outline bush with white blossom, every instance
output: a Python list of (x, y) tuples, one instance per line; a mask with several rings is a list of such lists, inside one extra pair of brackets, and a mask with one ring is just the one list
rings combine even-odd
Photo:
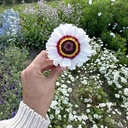
[(91, 43), (94, 51), (91, 60), (82, 67), (74, 71), (65, 71), (58, 80), (56, 84), (56, 88), (55, 95), (54, 99), (49, 110), (49, 114), (51, 121), (51, 128), (61, 128), (63, 125), (63, 128), (108, 128), (127, 127), (128, 115), (128, 68), (124, 65), (119, 64), (117, 58), (115, 57), (113, 52), (107, 49), (102, 49), (103, 42), (99, 39), (93, 39)]

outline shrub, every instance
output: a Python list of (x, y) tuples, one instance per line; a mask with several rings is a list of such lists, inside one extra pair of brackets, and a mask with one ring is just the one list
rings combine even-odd
[(24, 61), (26, 60), (28, 53), (25, 49), (20, 49), (18, 48), (13, 45), (11, 46), (5, 47), (4, 50), (0, 48), (0, 66), (1, 64), (0, 71), (0, 93), (1, 91), (0, 98), (0, 120), (10, 118), (14, 116), (17, 110), (18, 106), (19, 103), (22, 98), (21, 95), (21, 91), (20, 76), (20, 71), (23, 69), (24, 65)]
[(119, 62), (115, 56), (113, 52), (107, 49), (102, 50), (103, 43), (101, 40), (97, 40), (93, 39), (91, 43), (94, 51), (93, 55), (90, 61), (89, 61), (84, 65), (80, 68), (78, 68), (74, 71), (68, 71), (64, 72), (58, 80), (56, 84), (56, 88), (55, 95), (54, 99), (49, 110), (49, 114), (51, 122), (50, 127), (61, 128), (59, 127), (68, 128), (72, 128), (76, 127), (81, 128), (108, 128), (127, 127), (127, 101), (128, 96), (127, 94), (128, 90), (127, 85), (128, 87), (128, 68), (118, 63)]
[[(70, 2), (76, 4), (74, 3), (78, 3), (81, 4), (82, 8), (82, 15), (81, 22), (80, 26), (87, 31), (87, 35), (88, 33), (90, 37), (94, 37), (93, 36), (97, 38), (97, 37), (104, 41), (105, 47), (115, 51), (120, 52), (122, 53), (121, 57), (119, 56), (116, 57), (122, 62), (120, 63), (128, 64), (126, 60), (126, 56), (128, 52), (128, 40), (127, 36), (128, 30), (127, 31), (128, 22), (127, 15), (128, 3), (125, 1), (123, 2), (119, 0), (114, 1), (106, 0), (102, 1), (98, 0), (92, 1), (94, 0), (80, 0), (82, 1), (74, 0), (67, 0), (69, 1), (64, 0), (68, 3)], [(109, 34), (111, 32), (117, 37), (114, 39), (110, 39), (110, 35)], [(121, 59), (122, 57), (123, 59), (123, 60)], [(117, 55), (119, 55), (118, 53)]]
[(54, 28), (55, 28), (60, 25), (58, 24), (65, 23), (71, 23), (77, 25), (79, 25), (81, 16), (81, 9), (79, 5), (77, 4), (75, 7), (74, 5), (66, 6), (64, 3), (60, 2), (56, 3), (59, 5), (55, 8), (51, 7), (53, 6), (48, 5), (44, 2), (39, 2), (37, 7), (30, 6), (26, 7), (25, 11), (22, 15), (22, 26), (23, 26), (22, 30), (24, 37), (24, 39), (23, 44), (31, 48), (32, 49), (38, 49), (36, 48), (44, 49), (45, 47), (45, 43), (46, 43)]

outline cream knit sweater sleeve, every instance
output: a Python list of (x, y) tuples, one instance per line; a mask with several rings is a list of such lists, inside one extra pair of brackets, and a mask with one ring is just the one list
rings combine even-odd
[(49, 118), (48, 117), (47, 115), (46, 118), (43, 117), (33, 110), (28, 106), (21, 101), (19, 107), (19, 109), (15, 117), (11, 119), (0, 121), (0, 128), (48, 128), (48, 126), (50, 122)]

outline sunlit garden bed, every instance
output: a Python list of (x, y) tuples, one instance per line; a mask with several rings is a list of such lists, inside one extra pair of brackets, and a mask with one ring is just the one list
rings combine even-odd
[[(54, 99), (48, 112), (51, 121), (50, 128), (127, 128), (128, 126), (128, 73), (127, 34), (128, 28), (125, 17), (121, 12), (123, 21), (117, 21), (117, 14), (113, 13), (118, 7), (118, 3), (125, 5), (117, 0), (118, 1), (107, 1), (100, 4), (103, 6), (98, 6), (100, 2), (91, 3), (85, 0), (84, 6), (80, 3), (67, 4), (63, 2), (57, 2), (57, 8), (40, 1), (38, 4), (25, 4), (23, 11), (6, 10), (0, 14), (0, 65), (1, 63), (0, 72), (0, 119), (5, 119), (14, 117), (17, 111), (20, 100), (22, 100), (22, 88), (20, 82), (20, 73), (30, 60), (30, 51), (37, 50), (39, 51), (45, 49), (45, 45), (54, 28), (63, 23), (70, 23), (75, 25), (84, 29), (91, 39), (90, 44), (92, 47), (93, 52), (91, 58), (81, 67), (77, 67), (77, 69), (72, 71), (68, 70), (63, 73), (56, 82), (56, 87)], [(114, 18), (109, 19), (112, 14)], [(111, 12), (106, 11), (111, 9)]]

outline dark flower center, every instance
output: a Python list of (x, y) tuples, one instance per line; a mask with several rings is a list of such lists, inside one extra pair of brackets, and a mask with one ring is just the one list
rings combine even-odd
[(59, 40), (57, 44), (57, 48), (59, 55), (63, 57), (64, 58), (68, 58), (73, 59), (77, 54), (78, 56), (78, 54), (80, 51), (80, 44), (78, 40), (74, 37), (70, 36), (65, 36), (63, 37)]

